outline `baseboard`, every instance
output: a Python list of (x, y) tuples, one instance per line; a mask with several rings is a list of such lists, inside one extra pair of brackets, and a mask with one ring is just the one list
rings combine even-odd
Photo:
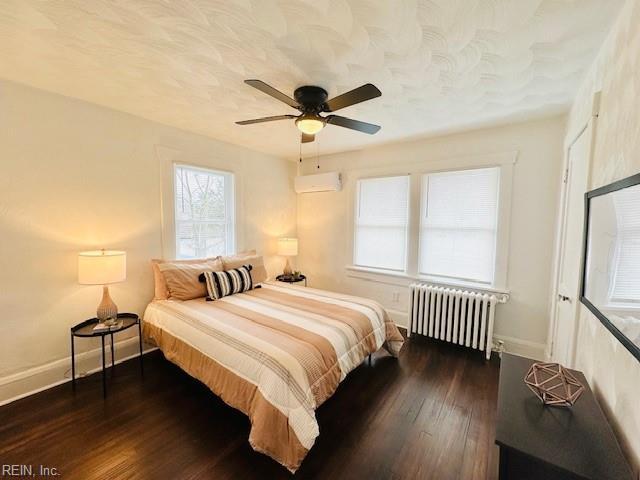
[[(14, 374), (0, 378), (0, 406), (53, 387), (71, 381), (70, 375), (71, 357), (67, 357)], [(501, 335), (494, 335), (494, 342), (502, 341), (505, 352), (540, 360), (545, 360), (545, 344), (528, 341)], [(76, 355), (76, 369), (79, 377), (101, 371), (100, 361), (101, 349), (97, 348)], [(138, 355), (138, 337), (131, 337), (115, 343), (116, 364), (123, 362)], [(387, 313), (398, 327), (406, 330), (407, 313), (387, 308)], [(157, 349), (155, 348), (146, 348), (144, 354)]]
[[(70, 381), (71, 357), (69, 356), (55, 361), (0, 378), (0, 406), (4, 405), (28, 396)], [(76, 375), (80, 377), (101, 371), (101, 348), (91, 350), (76, 354)], [(117, 364), (139, 355), (138, 336), (117, 341), (114, 346), (116, 360)], [(144, 354), (157, 349), (155, 348), (145, 348)], [(110, 359), (110, 351), (107, 345), (108, 359)]]
[(407, 327), (407, 312), (386, 308), (384, 308), (392, 321), (399, 327), (406, 329)]
[[(499, 335), (494, 334), (494, 342), (497, 346), (498, 342), (503, 342), (503, 348), (505, 352), (538, 360), (546, 361), (546, 344), (538, 343), (507, 336)], [(408, 316), (407, 312), (386, 308), (387, 313), (393, 322), (400, 328), (407, 330), (408, 326)]]
[(546, 359), (546, 344), (528, 341), (512, 337), (494, 334), (494, 343), (503, 342), (504, 352), (510, 353), (516, 355), (543, 361)]

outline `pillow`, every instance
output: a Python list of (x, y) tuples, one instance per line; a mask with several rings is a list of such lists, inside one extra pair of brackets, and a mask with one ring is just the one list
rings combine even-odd
[(155, 291), (153, 300), (165, 300), (169, 298), (170, 294), (164, 276), (160, 270), (158, 265), (163, 263), (184, 264), (196, 264), (205, 263), (205, 262), (218, 260), (222, 257), (211, 257), (209, 258), (175, 260), (153, 259), (151, 261), (154, 278), (154, 287)]
[(191, 262), (186, 263), (176, 262), (170, 262), (158, 263), (157, 266), (166, 284), (168, 292), (168, 298), (174, 300), (189, 300), (194, 298), (205, 297), (207, 294), (205, 286), (199, 280), (199, 275), (204, 271), (220, 271), (224, 269), (220, 258), (216, 258), (195, 263)]
[(244, 292), (252, 289), (253, 285), (251, 273), (252, 265), (244, 265), (234, 269), (221, 271), (205, 271), (199, 276), (199, 280), (205, 283), (208, 295), (207, 300), (216, 300), (226, 296)]
[(169, 298), (170, 294), (163, 275), (158, 266), (159, 264), (163, 263), (186, 264), (192, 264), (203, 263), (212, 260), (218, 259), (221, 257), (214, 257), (210, 258), (175, 260), (152, 259), (151, 262), (154, 279), (154, 296), (153, 300), (165, 300)]
[[(256, 256), (258, 254), (254, 248), (253, 250), (249, 250), (226, 256), (222, 256), (218, 257), (222, 260), (223, 265), (228, 264), (236, 264), (243, 259), (250, 257)], [(229, 267), (229, 269), (233, 268), (237, 268), (243, 264), (241, 264), (233, 267)]]
[(255, 250), (231, 256), (221, 257), (224, 270), (230, 270), (238, 268), (244, 265), (252, 265), (251, 275), (252, 279), (254, 285), (264, 282), (267, 278), (267, 272), (264, 263), (263, 257), (255, 254)]

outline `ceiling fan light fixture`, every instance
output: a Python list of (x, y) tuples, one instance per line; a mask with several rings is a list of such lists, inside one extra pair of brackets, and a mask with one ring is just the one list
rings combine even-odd
[(330, 99), (326, 90), (320, 87), (311, 85), (301, 86), (294, 91), (294, 99), (260, 80), (254, 79), (248, 79), (245, 83), (301, 112), (300, 116), (292, 115), (279, 115), (240, 121), (235, 122), (239, 125), (249, 125), (289, 119), (295, 119), (296, 128), (302, 133), (300, 143), (307, 143), (314, 142), (316, 134), (324, 128), (325, 124), (329, 124), (372, 135), (380, 130), (380, 126), (332, 114), (324, 117), (320, 114), (324, 112), (332, 112), (382, 96), (380, 90), (372, 84), (366, 84)]
[(303, 133), (309, 135), (314, 135), (320, 131), (324, 127), (324, 123), (319, 117), (302, 115), (295, 122), (298, 129)]

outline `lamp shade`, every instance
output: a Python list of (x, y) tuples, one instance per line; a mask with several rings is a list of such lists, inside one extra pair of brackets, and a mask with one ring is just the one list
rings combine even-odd
[(92, 251), (80, 252), (78, 256), (78, 281), (80, 284), (93, 285), (102, 285), (120, 282), (126, 280), (126, 252), (122, 251), (113, 251), (100, 250)]
[(294, 256), (298, 255), (298, 238), (278, 238), (278, 255), (287, 256)]

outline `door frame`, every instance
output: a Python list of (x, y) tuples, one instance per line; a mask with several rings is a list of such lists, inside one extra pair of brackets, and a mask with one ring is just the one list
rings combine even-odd
[[(557, 342), (558, 325), (557, 312), (561, 270), (565, 253), (563, 248), (565, 240), (569, 198), (569, 161), (572, 148), (583, 135), (588, 135), (586, 188), (585, 193), (588, 189), (591, 178), (591, 165), (593, 156), (599, 110), (600, 92), (594, 94), (591, 116), (565, 146), (562, 174), (562, 182), (560, 198), (560, 207), (556, 225), (557, 229), (556, 242), (554, 256), (553, 279), (549, 305), (549, 324), (548, 337), (545, 355), (548, 360), (552, 360)], [(579, 284), (574, 300), (576, 304), (574, 315), (574, 330), (569, 340), (569, 367), (574, 367), (576, 348), (576, 340), (578, 335), (580, 310), (579, 301)]]

